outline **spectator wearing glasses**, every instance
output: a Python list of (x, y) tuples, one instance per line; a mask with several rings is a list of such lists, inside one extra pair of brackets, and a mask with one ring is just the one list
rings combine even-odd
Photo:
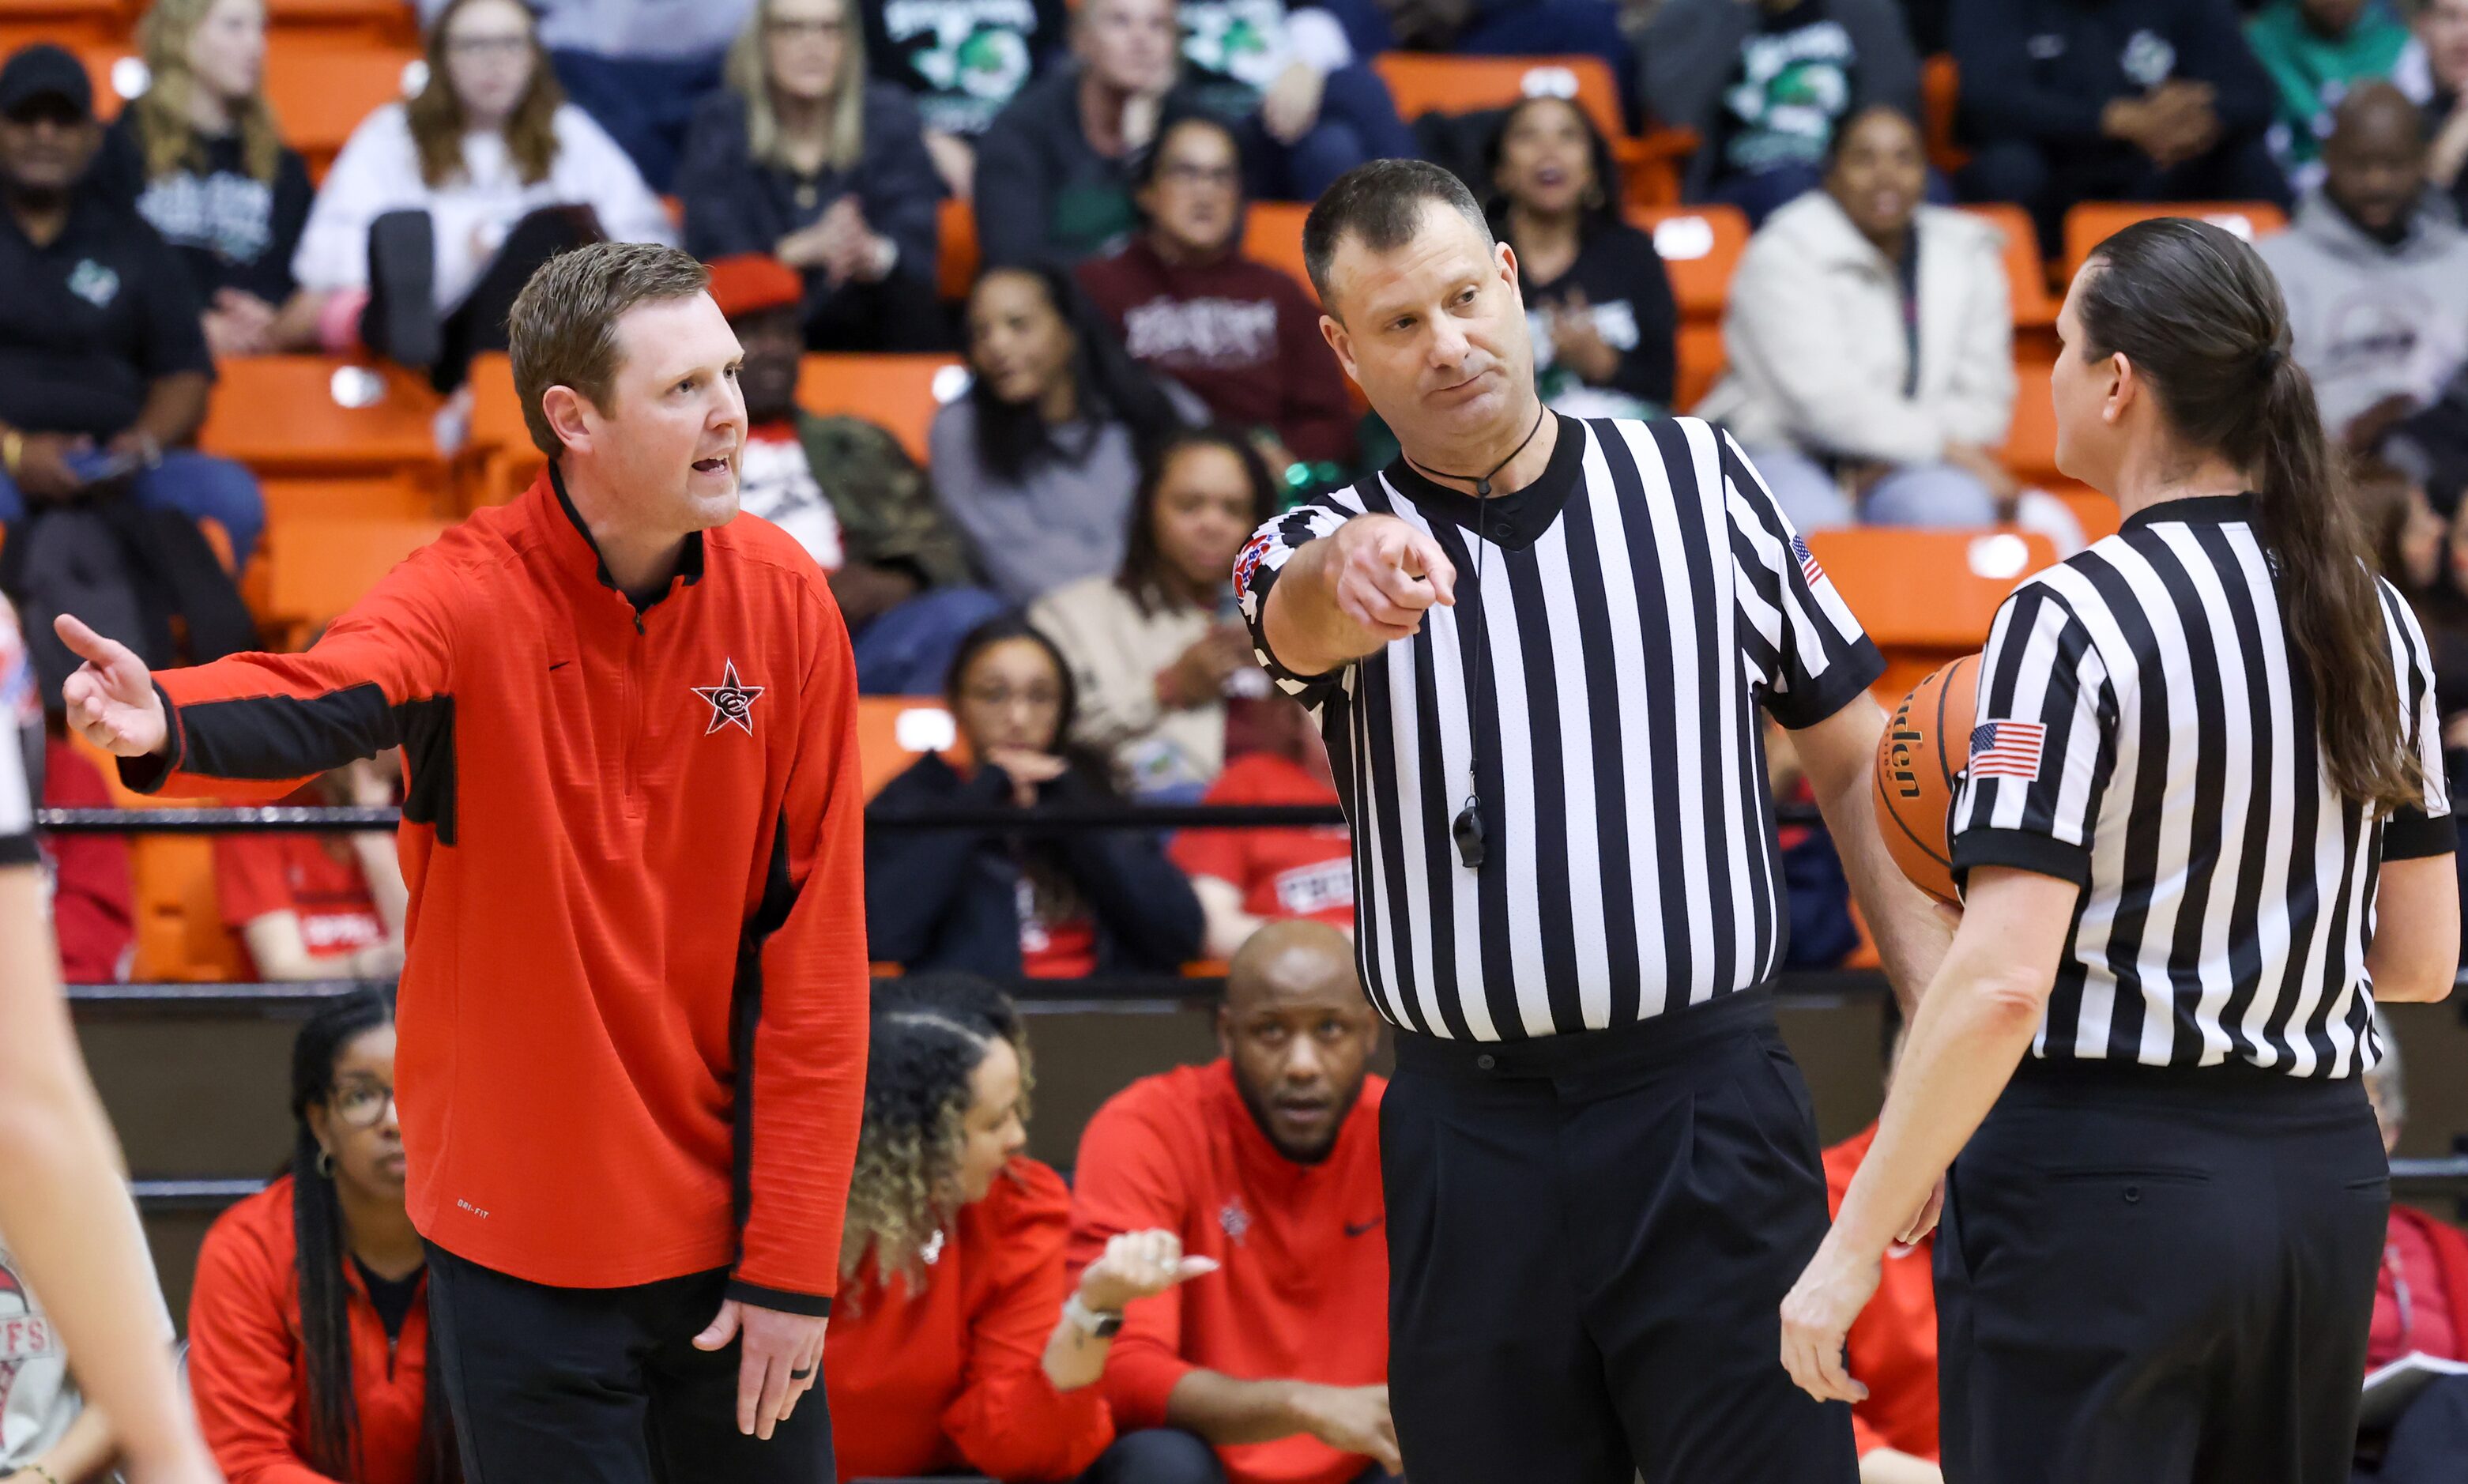
[(446, 1402), (427, 1383), (436, 1362), (425, 1284), (425, 1251), (404, 1209), (405, 1166), (394, 1098), (396, 1036), (391, 1005), (377, 993), (362, 992), (328, 1005), (302, 1028), (293, 1052), (291, 1100), (296, 1140), (286, 1174), (218, 1217), (200, 1249), (190, 1312), (190, 1379), (198, 1419), (217, 1463), (231, 1484), (453, 1484), (461, 1478)]
[(316, 294), (322, 341), (334, 350), (359, 344), (402, 365), (432, 371), (441, 389), (459, 385), (472, 354), (507, 349), (506, 320), (514, 298), (538, 265), (559, 251), (596, 240), (670, 242), (675, 239), (665, 211), (626, 154), (585, 111), (564, 100), (531, 13), (518, 0), (447, 0), (428, 29), (426, 83), (417, 97), (377, 108), (355, 129), (328, 174), (311, 210), (292, 269), (304, 287)]
[[(241, 937), (257, 978), (273, 981), (394, 977), (401, 970), (407, 894), (391, 828), (347, 833), (219, 833), (213, 841), (217, 899), (224, 923)], [(320, 776), (288, 802), (315, 806), (394, 806), (400, 765), (391, 751), (377, 759), (361, 759)]]
[(179, 252), (202, 304), (205, 337), (217, 357), (310, 349), (318, 339), (312, 303), (297, 293), (291, 266), (314, 194), (302, 157), (284, 143), (263, 89), (267, 24), (263, 0), (157, 0), (140, 24), (137, 37), (149, 78), (147, 90), (129, 103), (112, 127), (97, 168), (133, 199), (139, 213)]
[(805, 277), (804, 336), (811, 350), (923, 352), (948, 346), (948, 320), (936, 289), (938, 176), (922, 136), (916, 105), (900, 87), (868, 77), (863, 39), (848, 0), (762, 0), (728, 56), (727, 87), (707, 97), (697, 110), (679, 183), (687, 249), (707, 260), (734, 254), (769, 253)]
[[(911, 970), (951, 970), (1000, 978), (1071, 978), (1105, 972), (1174, 972), (1195, 954), (1202, 934), (1202, 912), (1188, 883), (1161, 854), (1153, 831), (1083, 829), (1031, 836), (995, 828), (903, 830), (877, 826), (865, 832), (866, 928), (871, 955)], [(882, 789), (873, 807), (883, 812), (951, 807), (1005, 810), (1100, 804), (1116, 798), (1102, 763), (1075, 755), (1067, 742), (1076, 711), (1071, 674), (1053, 642), (1021, 619), (991, 620), (962, 640), (946, 691), (969, 761), (958, 764), (929, 752)]]
[(1244, 202), (1241, 152), (1231, 128), (1216, 119), (1193, 116), (1170, 125), (1141, 165), (1135, 195), (1144, 228), (1116, 253), (1081, 263), (1077, 277), (1088, 298), (1134, 360), (1190, 389), (1218, 422), (1251, 432), (1272, 472), (1291, 481), (1295, 465), (1350, 465), (1356, 453), (1355, 420), (1339, 368), (1318, 330), (1318, 308), (1290, 275), (1243, 254)]

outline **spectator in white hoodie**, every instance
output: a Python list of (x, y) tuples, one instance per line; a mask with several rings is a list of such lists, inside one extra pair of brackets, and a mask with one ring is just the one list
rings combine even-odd
[(1992, 453), (2007, 436), (2015, 394), (2008, 286), (1995, 227), (1962, 213), (1923, 204), (1927, 170), (1920, 132), (1907, 113), (1877, 103), (1854, 115), (1833, 135), (1820, 186), (1775, 212), (1749, 243), (1731, 286), (1724, 332), (1730, 370), (1698, 410), (1731, 428), (1796, 527), (1803, 531), (1859, 523), (1939, 527), (1984, 525), (2011, 515), (2021, 491)]
[(402, 364), (435, 371), (441, 387), (453, 387), (475, 352), (505, 349), (505, 313), (537, 264), (557, 251), (593, 240), (674, 241), (674, 228), (629, 158), (587, 114), (563, 99), (529, 11), (517, 0), (446, 0), (428, 33), (428, 80), (417, 98), (377, 108), (355, 129), (323, 183), (300, 240), (292, 270), (303, 290), (320, 296), (321, 337), (339, 350), (357, 340)]

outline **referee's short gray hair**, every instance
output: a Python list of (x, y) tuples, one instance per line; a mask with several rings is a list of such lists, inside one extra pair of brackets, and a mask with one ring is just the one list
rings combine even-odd
[(1454, 210), (1474, 228), (1488, 246), (1497, 241), (1482, 209), (1463, 180), (1449, 171), (1428, 161), (1381, 158), (1349, 170), (1324, 192), (1308, 215), (1303, 235), (1305, 264), (1314, 289), (1330, 315), (1341, 319), (1330, 299), (1329, 273), (1337, 249), (1347, 237), (1358, 238), (1374, 252), (1389, 252), (1405, 245), (1419, 229), (1427, 203), (1438, 202)]

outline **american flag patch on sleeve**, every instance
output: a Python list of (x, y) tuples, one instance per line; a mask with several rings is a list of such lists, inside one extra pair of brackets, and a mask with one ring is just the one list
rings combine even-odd
[(1973, 778), (1998, 777), (2032, 781), (2039, 779), (2046, 730), (2044, 723), (2015, 720), (1996, 720), (1978, 724), (1970, 736), (1968, 771)]
[(1813, 586), (1823, 579), (1825, 573), (1801, 536), (1793, 535), (1790, 545), (1805, 582)]

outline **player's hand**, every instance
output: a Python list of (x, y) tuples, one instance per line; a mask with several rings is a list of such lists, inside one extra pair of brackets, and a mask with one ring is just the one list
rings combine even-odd
[(1079, 1286), (1080, 1300), (1088, 1309), (1103, 1313), (1119, 1313), (1131, 1301), (1161, 1293), (1189, 1279), (1218, 1270), (1215, 1259), (1183, 1255), (1177, 1234), (1169, 1230), (1154, 1229), (1113, 1235), (1102, 1255), (1083, 1271)]
[(1385, 643), (1407, 637), (1419, 630), (1424, 613), (1435, 603), (1453, 606), (1454, 567), (1435, 538), (1394, 515), (1367, 514), (1349, 520), (1331, 537), (1336, 543), (1335, 600), (1340, 612)]
[(1905, 1248), (1915, 1246), (1931, 1233), (1939, 1222), (1945, 1197), (1945, 1179), (1941, 1176), (1919, 1209), (1897, 1236), (1896, 1242)]
[(1308, 1384), (1300, 1387), (1293, 1405), (1307, 1432), (1338, 1451), (1370, 1457), (1392, 1474), (1403, 1471), (1389, 1403), (1388, 1388), (1385, 1384), (1353, 1387)]
[(1882, 1260), (1872, 1257), (1863, 1261), (1843, 1256), (1829, 1237), (1781, 1303), (1780, 1358), (1794, 1383), (1818, 1401), (1861, 1402), (1868, 1395), (1866, 1386), (1847, 1376), (1841, 1355), (1848, 1329), (1876, 1291), (1882, 1277)]
[(63, 613), (55, 620), (56, 634), (85, 663), (63, 683), (62, 696), (70, 725), (83, 740), (115, 757), (143, 757), (163, 751), (168, 738), (168, 721), (145, 663), (126, 646), (103, 636), (73, 616)]
[(770, 1310), (731, 1299), (724, 1301), (712, 1323), (693, 1340), (697, 1349), (716, 1352), (737, 1338), (742, 1352), (736, 1420), (742, 1434), (770, 1440), (777, 1424), (790, 1416), (799, 1399), (819, 1381), (828, 1318)]

